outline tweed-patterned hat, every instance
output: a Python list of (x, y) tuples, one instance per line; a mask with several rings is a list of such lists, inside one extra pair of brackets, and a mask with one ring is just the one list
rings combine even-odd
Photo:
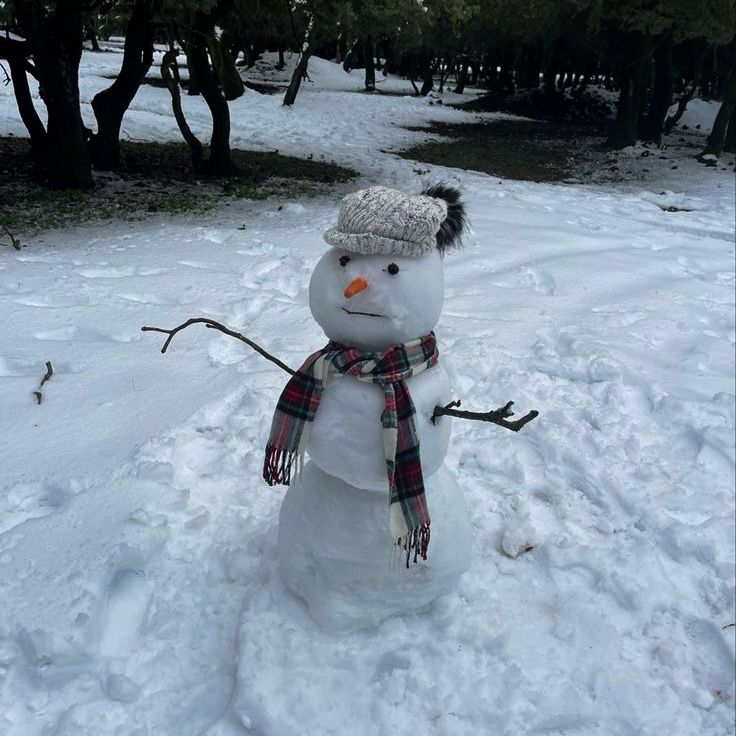
[(330, 245), (366, 255), (375, 254), (388, 254), (419, 257), (429, 254), (435, 247), (442, 251), (447, 247), (457, 244), (465, 224), (464, 206), (459, 200), (459, 192), (454, 188), (438, 185), (425, 189), (420, 195), (408, 195), (396, 190), (380, 186), (371, 187), (347, 195), (342, 199), (337, 227), (328, 229), (324, 234), (325, 241)]

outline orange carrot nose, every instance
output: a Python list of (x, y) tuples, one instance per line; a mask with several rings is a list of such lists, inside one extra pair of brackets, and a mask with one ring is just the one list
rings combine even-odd
[(357, 277), (345, 288), (344, 292), (344, 296), (349, 299), (364, 290), (368, 287), (368, 282), (362, 277)]

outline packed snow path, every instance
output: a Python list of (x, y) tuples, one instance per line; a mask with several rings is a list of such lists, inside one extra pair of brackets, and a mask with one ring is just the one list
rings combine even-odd
[[(487, 409), (511, 399), (542, 414), (518, 436), (486, 425), (456, 421), (447, 462), (464, 487), (475, 535), (475, 561), (457, 591), (421, 615), (391, 619), (377, 629), (342, 635), (317, 628), (302, 605), (284, 591), (276, 573), (276, 523), (283, 490), (267, 488), (260, 478), (263, 448), (274, 405), (287, 376), (236, 341), (196, 327), (178, 335), (164, 357), (159, 336), (139, 332), (141, 324), (172, 326), (191, 316), (205, 314), (236, 327), (293, 366), (324, 341), (306, 307), (310, 272), (325, 248), (320, 233), (334, 222), (342, 187), (317, 200), (253, 202), (202, 218), (85, 227), (34, 235), (23, 252), (0, 251), (0, 426), (3, 448), (0, 482), (0, 733), (15, 736), (143, 735), (380, 736), (385, 734), (637, 736), (724, 736), (733, 732), (734, 590), (733, 572), (734, 400), (734, 189), (732, 176), (685, 161), (668, 181), (602, 188), (526, 184), (442, 168), (430, 173), (463, 187), (474, 227), (463, 252), (446, 257), (446, 305), (437, 331), (442, 358), (452, 367), (457, 394), (468, 408)], [(330, 98), (334, 116), (348, 115), (354, 100), (371, 100), (371, 127), (383, 135), (397, 113), (405, 123), (463, 114), (410, 100), (305, 89), (302, 126), (313, 135), (305, 152), (328, 152), (319, 95)], [(381, 182), (415, 191), (428, 179), (357, 133), (339, 158), (368, 174), (352, 187)], [(281, 134), (279, 101), (250, 94), (264, 147), (277, 147)], [(127, 125), (141, 137), (157, 137), (156, 117), (142, 114)], [(33, 399), (47, 359), (55, 366), (40, 406)], [(236, 123), (245, 136), (252, 123), (244, 107)], [(394, 129), (397, 146), (410, 134)]]

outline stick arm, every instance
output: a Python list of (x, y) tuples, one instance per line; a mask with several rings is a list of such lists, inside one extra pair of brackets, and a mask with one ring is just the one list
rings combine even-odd
[(431, 418), (432, 424), (436, 423), (437, 418), (444, 416), (450, 416), (465, 419), (470, 419), (492, 423), (515, 432), (519, 431), (527, 424), (538, 416), (539, 412), (533, 409), (523, 416), (513, 421), (507, 419), (515, 414), (511, 409), (514, 402), (510, 401), (503, 406), (487, 412), (472, 412), (458, 409), (461, 405), (461, 400), (455, 400), (444, 406), (436, 405)]

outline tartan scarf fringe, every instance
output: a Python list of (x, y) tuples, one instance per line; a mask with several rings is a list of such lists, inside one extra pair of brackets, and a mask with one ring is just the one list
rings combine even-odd
[(405, 565), (408, 570), (411, 561), (416, 564), (419, 556), (423, 560), (427, 560), (427, 553), (431, 535), (430, 528), (430, 521), (428, 521), (415, 528), (405, 535), (396, 539), (394, 543), (394, 547), (402, 552), (405, 552)]
[(266, 448), (263, 470), (263, 476), (269, 486), (280, 485), (290, 485), (293, 473), (292, 472), (294, 466), (298, 466), (298, 455), (296, 451), (291, 451), (287, 449), (282, 449), (269, 443)]

